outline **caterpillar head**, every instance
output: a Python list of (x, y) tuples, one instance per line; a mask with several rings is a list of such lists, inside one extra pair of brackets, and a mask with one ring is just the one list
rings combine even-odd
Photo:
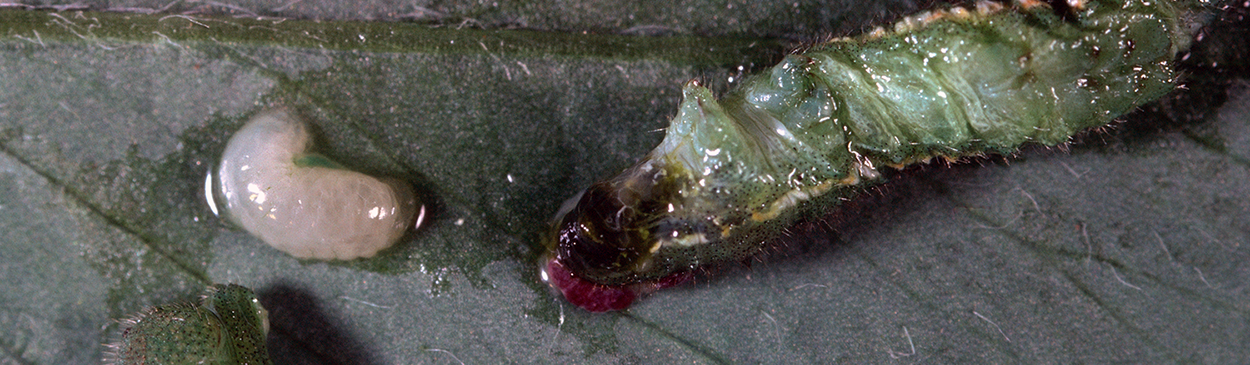
[[(544, 260), (541, 270), (543, 280), (561, 292), (570, 302), (593, 312), (626, 309), (637, 297), (655, 290), (684, 282), (689, 276), (688, 272), (678, 270), (665, 260), (656, 260), (658, 242), (655, 237), (655, 222), (666, 195), (651, 193), (664, 191), (664, 184), (648, 184), (643, 188), (631, 188), (630, 179), (597, 183), (575, 198), (576, 204), (566, 204), (549, 239), (549, 257)], [(655, 176), (649, 176), (645, 181), (651, 181)]]
[(638, 226), (639, 213), (635, 207), (623, 201), (609, 183), (602, 182), (592, 186), (582, 194), (576, 206), (564, 215), (555, 228), (555, 256), (569, 269), (602, 284), (621, 284), (634, 280), (639, 266), (650, 254), (647, 242), (649, 232)]

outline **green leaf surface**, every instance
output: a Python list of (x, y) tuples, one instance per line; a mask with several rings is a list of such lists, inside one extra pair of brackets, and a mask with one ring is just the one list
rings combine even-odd
[[(729, 77), (774, 61), (786, 45), (759, 38), (613, 35), (438, 27), (404, 23), (330, 22), (200, 16), (6, 10), (0, 16), (0, 253), (0, 364), (84, 364), (97, 362), (119, 319), (150, 305), (190, 300), (211, 282), (232, 282), (255, 288), (271, 314), (270, 350), (278, 364), (539, 363), (1108, 363), (1242, 363), (1250, 361), (1250, 143), (1250, 96), (1241, 80), (1220, 108), (1175, 107), (1225, 89), (1194, 87), (1064, 149), (1026, 148), (1016, 156), (914, 168), (817, 221), (795, 227), (770, 256), (648, 297), (624, 313), (591, 314), (569, 305), (538, 282), (537, 267), (547, 221), (566, 197), (634, 162), (659, 141), (685, 81), (696, 77), (722, 89)], [(375, 259), (331, 263), (295, 260), (215, 217), (205, 202), (203, 181), (232, 133), (253, 114), (277, 106), (292, 108), (315, 127), (319, 152), (361, 171), (411, 180), (433, 211), (430, 223)], [(741, 19), (710, 31), (691, 24), (677, 34), (783, 34), (808, 25), (740, 29)], [(634, 26), (622, 16), (570, 11), (570, 23), (596, 18), (593, 30), (623, 31)], [(554, 20), (553, 13), (521, 9), (510, 12)], [(848, 14), (876, 14), (872, 5)], [(331, 11), (340, 19), (364, 18)], [(164, 4), (127, 4), (158, 9)]]
[(727, 0), (638, 0), (632, 1), (598, 0), (558, 1), (548, 0), (492, 1), (464, 0), (417, 0), (402, 2), (378, 0), (345, 1), (341, 0), (253, 0), (229, 1), (191, 0), (26, 0), (19, 2), (30, 8), (69, 10), (86, 9), (138, 13), (193, 14), (223, 14), (252, 17), (261, 16), (294, 19), (317, 19), (391, 21), (405, 21), (440, 27), (501, 29), (514, 28), (567, 32), (620, 33), (640, 35), (699, 34), (710, 36), (745, 35), (804, 39), (861, 30), (872, 23), (918, 11), (923, 2), (912, 0), (881, 0), (868, 2), (851, 0), (801, 0), (779, 1)]

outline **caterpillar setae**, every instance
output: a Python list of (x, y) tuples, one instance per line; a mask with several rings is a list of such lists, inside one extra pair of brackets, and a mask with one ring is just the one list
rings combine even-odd
[(786, 57), (776, 66), (746, 80), (717, 101), (709, 90), (692, 81), (685, 85), (679, 109), (659, 146), (618, 176), (594, 184), (560, 208), (547, 241), (541, 276), (569, 301), (593, 312), (627, 308), (638, 295), (680, 282), (698, 267), (750, 257), (800, 216), (800, 212), (836, 202), (881, 179), (880, 167), (902, 167), (929, 159), (1012, 152), (1025, 143), (1057, 146), (1081, 130), (1105, 125), (1117, 117), (1172, 90), (1177, 77), (1171, 63), (1178, 52), (1187, 48), (1203, 17), (1209, 16), (1217, 4), (1202, 0), (1070, 0), (1060, 1), (1018, 0), (1010, 5), (980, 0), (972, 10), (958, 7), (921, 13), (859, 37), (836, 39)]
[(119, 341), (109, 345), (110, 349), (104, 362), (108, 364), (125, 365), (155, 364), (176, 365), (209, 364), (232, 365), (241, 364), (260, 365), (271, 364), (266, 347), (266, 335), (268, 331), (267, 312), (260, 304), (251, 289), (234, 284), (209, 286), (199, 303), (180, 303), (151, 307), (131, 318), (123, 320)]
[[(285, 110), (279, 109), (260, 113), (249, 121), (228, 142), (217, 170), (218, 188), (230, 219), (271, 246), (298, 258), (334, 259), (345, 260), (371, 256), (395, 243), (412, 227), (420, 225), (424, 215), (424, 206), (419, 206), (411, 186), (394, 179), (380, 179), (346, 169), (326, 157), (310, 152), (312, 145), (307, 126)], [(213, 189), (214, 183), (210, 173), (205, 194), (211, 208), (216, 209)]]

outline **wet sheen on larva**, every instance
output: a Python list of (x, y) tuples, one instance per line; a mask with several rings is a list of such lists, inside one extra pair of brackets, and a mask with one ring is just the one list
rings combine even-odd
[(229, 140), (217, 170), (218, 187), (224, 208), (232, 221), (270, 245), (297, 258), (332, 260), (345, 260), (370, 257), (392, 245), (414, 226), (414, 215), (425, 210), (418, 203), (410, 185), (398, 180), (374, 177), (346, 169), (325, 157), (311, 152), (312, 140), (307, 125), (285, 109), (263, 111), (252, 119)]

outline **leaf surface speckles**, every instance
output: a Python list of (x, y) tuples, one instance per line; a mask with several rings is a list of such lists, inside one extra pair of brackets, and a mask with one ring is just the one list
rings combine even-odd
[[(271, 19), (1, 10), (0, 43), (0, 253), (0, 364), (96, 364), (117, 318), (154, 304), (192, 300), (210, 282), (234, 282), (253, 288), (271, 313), (271, 354), (281, 363), (633, 363), (1030, 362), (1247, 362), (1250, 236), (1249, 98), (1244, 87), (1229, 89), (1229, 102), (1184, 125), (1150, 124), (1162, 115), (1188, 121), (1195, 112), (1142, 112), (1065, 150), (1026, 149), (1016, 156), (913, 169), (816, 223), (799, 225), (767, 259), (657, 293), (624, 313), (588, 314), (564, 302), (537, 282), (538, 239), (563, 199), (634, 162), (658, 142), (685, 80), (699, 77), (716, 86), (745, 68), (770, 64), (785, 47), (777, 41), (722, 36), (742, 33), (789, 36), (809, 22), (742, 30), (762, 20), (741, 18), (714, 30), (695, 22), (672, 37), (481, 30), (454, 27), (478, 15), (483, 25), (529, 24), (538, 29), (646, 30), (610, 14), (597, 23), (585, 12), (552, 26), (557, 15), (511, 16), (528, 10), (422, 7), (454, 23), (432, 30), (406, 23), (279, 21)], [(265, 107), (279, 105), (293, 108), (315, 127), (321, 153), (371, 174), (405, 178), (433, 205), (428, 225), (376, 259), (343, 263), (300, 262), (214, 217), (203, 201), (202, 183), (232, 132)], [(835, 18), (880, 19), (879, 11), (846, 5)], [(302, 11), (299, 4), (248, 10), (262, 14)], [(803, 3), (803, 9), (839, 6)], [(690, 31), (722, 37), (689, 37)], [(586, 9), (608, 8), (588, 0)], [(328, 18), (356, 19), (355, 12)]]

